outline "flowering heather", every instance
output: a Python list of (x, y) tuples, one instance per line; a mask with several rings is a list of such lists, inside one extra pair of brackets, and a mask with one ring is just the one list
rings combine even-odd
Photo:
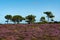
[(5, 25), (0, 25), (0, 40), (60, 40), (60, 24), (3, 24)]

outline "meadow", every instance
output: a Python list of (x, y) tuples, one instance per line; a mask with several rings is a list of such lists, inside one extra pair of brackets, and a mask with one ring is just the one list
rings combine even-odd
[(3, 24), (1, 25), (0, 26), (0, 40), (60, 40), (60, 24)]

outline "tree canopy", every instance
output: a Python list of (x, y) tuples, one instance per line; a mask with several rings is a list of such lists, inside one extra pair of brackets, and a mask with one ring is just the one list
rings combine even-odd
[(18, 25), (20, 21), (21, 22), (23, 19), (23, 17), (19, 15), (16, 15), (12, 17), (12, 21), (15, 22), (17, 22)]
[(30, 15), (26, 16), (25, 20), (26, 18), (26, 22), (28, 22), (28, 24), (36, 22), (35, 21), (35, 17), (37, 17), (33, 15)]
[[(23, 21), (21, 20), (25, 20), (25, 22), (27, 22), (29, 24), (35, 23), (36, 19), (35, 20), (36, 16), (31, 14), (32, 15), (25, 16), (27, 17), (22, 17), (21, 15), (17, 15), (11, 16), (13, 15), (6, 15), (5, 18), (6, 19), (8, 20), (6, 21), (8, 24), (9, 20), (15, 23), (19, 24), (19, 23)], [(53, 12), (47, 11), (43, 13), (47, 15), (47, 17), (48, 21), (47, 21), (45, 17), (43, 15), (40, 19), (40, 22), (47, 22), (51, 21), (52, 22), (55, 20), (52, 18), (56, 17), (51, 13)]]
[(10, 19), (11, 21), (12, 17), (11, 15), (7, 15), (6, 14), (5, 19), (7, 19), (6, 23), (7, 21), (7, 25)]
[(46, 14), (48, 19), (48, 23), (49, 22), (49, 18), (53, 18), (55, 16), (52, 14), (53, 13), (48, 11), (43, 13)]

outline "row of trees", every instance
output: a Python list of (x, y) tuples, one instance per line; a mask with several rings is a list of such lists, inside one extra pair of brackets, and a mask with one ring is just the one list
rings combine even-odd
[[(36, 19), (35, 20), (36, 16), (32, 15), (29, 15), (25, 17), (19, 16), (21, 15), (17, 15), (11, 16), (13, 15), (7, 15), (6, 14), (5, 19), (7, 19), (6, 23), (7, 21), (7, 25), (9, 21), (11, 21), (18, 24), (23, 20), (25, 20), (28, 24), (35, 23)], [(47, 15), (48, 22), (47, 20), (48, 23), (50, 18), (52, 22), (53, 21), (55, 20), (53, 20), (54, 16), (52, 13), (53, 12), (45, 12), (43, 13)], [(41, 22), (46, 22), (45, 16), (44, 18), (43, 15), (40, 19)]]

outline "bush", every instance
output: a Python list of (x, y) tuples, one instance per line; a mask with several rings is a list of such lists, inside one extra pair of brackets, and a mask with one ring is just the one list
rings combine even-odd
[(38, 22), (38, 24), (45, 24), (49, 22), (45, 21), (43, 22)]
[(58, 23), (59, 25), (60, 22), (56, 21), (54, 21), (54, 23)]

